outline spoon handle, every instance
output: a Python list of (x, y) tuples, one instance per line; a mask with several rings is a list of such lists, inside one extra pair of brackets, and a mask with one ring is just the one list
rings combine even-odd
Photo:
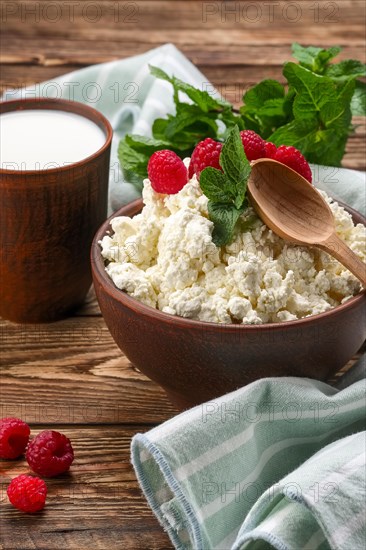
[(344, 241), (340, 239), (336, 233), (333, 233), (329, 238), (318, 245), (322, 249), (334, 257), (361, 281), (362, 285), (366, 288), (366, 265), (350, 248)]

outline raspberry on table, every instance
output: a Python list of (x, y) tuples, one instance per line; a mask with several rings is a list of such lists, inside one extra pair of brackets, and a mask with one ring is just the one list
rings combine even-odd
[(276, 145), (271, 142), (265, 142), (265, 157), (268, 158), (274, 158), (275, 155), (277, 151), (277, 149)]
[(246, 156), (249, 161), (257, 160), (257, 159), (265, 157), (265, 143), (263, 139), (257, 134), (251, 130), (245, 130), (240, 132), (240, 134)]
[(67, 471), (74, 460), (74, 452), (70, 440), (64, 435), (56, 431), (46, 430), (37, 435), (28, 445), (26, 456), (27, 461), (32, 470), (36, 473), (45, 477), (51, 477), (56, 476)]
[(311, 183), (312, 181), (312, 175), (310, 167), (307, 161), (304, 157), (299, 150), (292, 146), (281, 145), (277, 150), (275, 155), (274, 155), (273, 159), (286, 165), (294, 170), (301, 175)]
[(37, 512), (43, 509), (45, 504), (47, 493), (47, 487), (45, 482), (40, 478), (22, 474), (16, 477), (11, 481), (7, 489), (7, 493), (9, 500), (13, 506), (22, 511), (28, 513), (32, 513)]
[(201, 172), (204, 168), (209, 167), (213, 167), (217, 169), (222, 170), (219, 161), (221, 152), (223, 145), (221, 142), (216, 141), (211, 138), (206, 138), (206, 139), (198, 143), (195, 148), (192, 154), (190, 163), (189, 168), (189, 178), (191, 178), (195, 173), (198, 180)]
[(161, 150), (153, 153), (149, 160), (147, 168), (149, 178), (153, 189), (158, 193), (171, 194), (177, 194), (184, 186), (188, 180), (188, 172), (186, 167), (183, 162), (177, 154), (170, 150)]
[(29, 426), (19, 418), (10, 417), (0, 419), (0, 458), (5, 459), (13, 459), (17, 458), (24, 453), (29, 440), (30, 430)]

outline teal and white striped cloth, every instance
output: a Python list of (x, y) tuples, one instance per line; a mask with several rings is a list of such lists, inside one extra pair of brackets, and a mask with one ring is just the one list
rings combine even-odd
[(176, 548), (182, 550), (263, 550), (274, 548), (281, 550), (364, 550), (366, 543), (366, 496), (365, 461), (366, 443), (365, 422), (365, 380), (361, 380), (341, 391), (319, 381), (294, 378), (273, 378), (259, 380), (239, 390), (185, 412), (144, 434), (137, 434), (132, 441), (132, 461), (141, 487), (151, 507)]

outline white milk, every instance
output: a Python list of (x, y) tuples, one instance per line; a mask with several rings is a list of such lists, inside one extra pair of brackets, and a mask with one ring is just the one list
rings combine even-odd
[(4, 169), (19, 170), (41, 170), (59, 167), (85, 159), (100, 149), (106, 141), (106, 137), (104, 133), (96, 124), (85, 117), (64, 111), (35, 109), (5, 113), (0, 116), (0, 167)]

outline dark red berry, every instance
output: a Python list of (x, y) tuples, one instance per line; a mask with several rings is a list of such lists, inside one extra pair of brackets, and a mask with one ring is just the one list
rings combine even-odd
[(37, 512), (44, 508), (47, 494), (47, 487), (45, 482), (40, 478), (22, 474), (12, 480), (7, 489), (7, 493), (9, 500), (13, 506), (22, 511), (28, 513), (32, 513)]
[(157, 151), (150, 157), (147, 168), (148, 174), (152, 187), (157, 193), (172, 194), (177, 194), (184, 186), (188, 180), (188, 172), (182, 160), (172, 150), (160, 150), (162, 151)]
[(286, 165), (294, 170), (301, 175), (311, 183), (312, 181), (312, 175), (310, 167), (307, 161), (304, 157), (299, 150), (292, 146), (281, 145), (277, 150), (273, 158), (278, 161)]
[(0, 458), (5, 459), (13, 459), (17, 458), (24, 453), (25, 450), (28, 443), (30, 433), (30, 429), (28, 425), (20, 419), (12, 417), (8, 417), (0, 420)]
[(203, 169), (207, 167), (213, 167), (222, 171), (219, 161), (222, 148), (223, 144), (214, 140), (211, 138), (206, 138), (206, 139), (198, 143), (194, 150), (192, 154), (190, 163), (189, 168), (189, 175), (190, 179), (194, 173), (199, 181), (200, 174)]
[(56, 431), (47, 430), (40, 433), (29, 443), (26, 454), (26, 458), (29, 465), (34, 472), (45, 477), (51, 477), (56, 476), (67, 471), (74, 460), (74, 455), (70, 440), (64, 435)]
[(274, 158), (275, 155), (277, 151), (277, 149), (276, 145), (271, 142), (265, 142), (265, 157), (268, 158)]
[(263, 139), (257, 134), (251, 130), (245, 130), (240, 132), (240, 134), (246, 156), (249, 161), (250, 161), (265, 157), (265, 143)]

